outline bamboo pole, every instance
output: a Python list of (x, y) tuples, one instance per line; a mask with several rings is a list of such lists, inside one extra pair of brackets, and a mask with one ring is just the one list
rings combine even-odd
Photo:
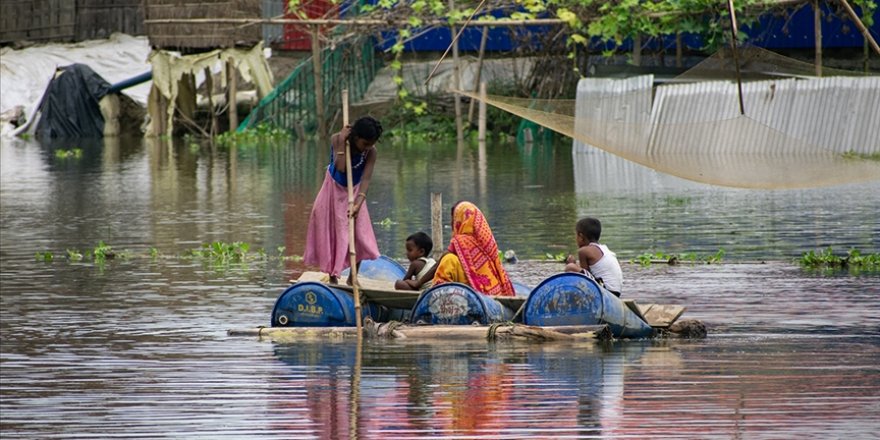
[(682, 67), (683, 63), (683, 49), (682, 36), (680, 32), (677, 32), (675, 38), (676, 52), (676, 56), (675, 61), (676, 67)]
[(486, 137), (487, 113), (487, 86), (486, 82), (481, 82), (479, 85), (480, 98), (478, 116), (478, 142), (485, 143)]
[[(311, 43), (311, 47), (313, 63), (313, 77), (317, 123), (318, 137), (321, 138), (326, 135), (324, 100), (322, 77), (322, 65), (319, 26), (312, 27)], [(344, 121), (344, 125), (347, 125), (347, 121)]]
[[(357, 279), (357, 266), (355, 236), (355, 219), (353, 215), (354, 201), (351, 155), (351, 146), (346, 137), (345, 142), (346, 173), (349, 208), (349, 246), (350, 270), (355, 308), (357, 336), (359, 340), (363, 337), (362, 328), (361, 305), (359, 287)], [(342, 94), (343, 126), (349, 126), (348, 89), (343, 89)]]
[[(143, 21), (146, 25), (165, 24), (231, 24), (236, 25), (259, 24), (282, 25), (325, 26), (343, 25), (350, 26), (356, 26), (399, 27), (407, 24), (408, 20), (354, 19), (270, 19), (248, 18), (204, 18), (194, 19), (152, 19)], [(502, 27), (533, 26), (556, 25), (568, 23), (559, 19), (531, 19), (525, 20), (513, 19), (480, 20), (476, 23), (481, 26)], [(424, 21), (423, 26), (448, 26), (448, 20), (437, 20)]]
[(431, 192), (431, 234), (434, 245), (432, 253), (432, 258), (438, 260), (442, 254), (443, 233), (442, 216), (442, 193), (438, 192)]
[[(503, 324), (495, 326), (455, 325), (429, 325), (425, 326), (403, 325), (399, 323), (376, 323), (368, 318), (363, 321), (368, 337), (380, 339), (403, 339), (445, 342), (453, 340), (531, 340), (549, 341), (556, 340), (568, 341), (577, 340), (611, 340), (611, 333), (606, 325), (582, 325), (538, 327), (519, 324)], [(230, 329), (227, 333), (232, 336), (265, 337), (275, 339), (289, 339), (296, 340), (320, 338), (349, 338), (358, 334), (355, 327), (258, 327), (260, 328)]]
[(641, 60), (642, 38), (642, 34), (638, 33), (632, 37), (633, 44), (632, 53), (632, 62), (634, 66), (641, 66)]
[[(484, 26), (482, 30), (481, 40), (478, 55), (477, 71), (475, 76), (473, 93), (478, 93), (481, 82), (481, 75), (484, 57), (488, 36), (488, 27)], [(469, 126), (472, 123), (474, 106), (475, 102), (472, 98), (469, 103), (469, 106), (467, 122)]]
[(227, 66), (227, 103), (228, 107), (229, 129), (230, 132), (236, 132), (238, 125), (237, 100), (237, 72), (232, 61), (227, 61), (226, 68)]
[(735, 15), (735, 10), (733, 0), (727, 0), (730, 15), (732, 38), (731, 42), (734, 60), (737, 82), (740, 113), (744, 116), (744, 106), (742, 90), (742, 84), (739, 63), (737, 45), (737, 25)]
[(815, 62), (816, 76), (821, 78), (822, 74), (822, 34), (821, 17), (822, 15), (819, 2), (818, 0), (813, 0), (814, 20), (814, 31), (815, 37), (814, 41), (815, 51)]
[[(458, 32), (457, 34), (454, 34), (452, 41), (438, 61), (426, 79), (424, 84), (427, 85), (430, 80), (454, 44), (457, 51), (457, 41), (461, 34), (471, 21), (474, 16), (482, 7), (486, 0), (481, 0), (480, 4), (477, 6), (469, 17)], [(453, 0), (450, 0), (450, 10), (453, 5)], [(452, 28), (454, 29), (454, 25)]]
[(210, 136), (213, 143), (213, 137), (217, 135), (218, 121), (213, 96), (214, 86), (213, 75), (211, 68), (207, 67), (204, 69), (205, 79), (205, 87), (206, 85), (208, 107), (211, 115)]
[(856, 26), (860, 31), (866, 40), (866, 41), (879, 56), (880, 54), (880, 47), (869, 31), (862, 22), (850, 5), (847, 0), (839, 0), (846, 12), (853, 21)]
[[(455, 91), (460, 90), (460, 64), (458, 40), (460, 33), (456, 33), (455, 25), (450, 25), (450, 32), (453, 57), (453, 86)], [(453, 92), (455, 118), (457, 141), (459, 144), (463, 143), (464, 136), (463, 129), (463, 115), (461, 105), (461, 96), (457, 93)], [(450, 11), (455, 10), (455, 0), (448, 0), (449, 8)], [(462, 26), (462, 32), (465, 26)]]

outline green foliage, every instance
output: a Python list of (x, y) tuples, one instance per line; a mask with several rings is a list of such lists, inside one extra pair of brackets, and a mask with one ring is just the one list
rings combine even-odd
[(831, 247), (819, 252), (810, 251), (804, 254), (798, 259), (798, 263), (803, 267), (807, 269), (812, 269), (851, 270), (851, 272), (868, 271), (880, 271), (880, 253), (871, 253), (863, 255), (858, 250), (852, 249), (844, 256), (839, 256), (834, 254), (833, 249)]
[(555, 254), (549, 253), (545, 253), (543, 259), (547, 261), (566, 262), (567, 259), (569, 254), (565, 252), (560, 252)]
[(254, 127), (246, 129), (240, 132), (226, 132), (216, 136), (215, 140), (218, 146), (222, 148), (228, 148), (232, 146), (245, 147), (249, 147), (272, 146), (285, 144), (289, 142), (291, 138), (291, 133), (286, 130), (272, 126), (266, 123), (261, 123)]
[(701, 263), (710, 264), (718, 264), (722, 262), (725, 252), (723, 249), (719, 249), (715, 254), (709, 255), (702, 255), (692, 252), (673, 254), (660, 251), (652, 253), (650, 252), (643, 253), (635, 257), (632, 262), (640, 265), (644, 267), (650, 266), (654, 263), (662, 263), (672, 265), (683, 263), (697, 264)]
[(55, 151), (55, 158), (64, 160), (65, 159), (80, 159), (83, 154), (82, 150), (78, 148), (74, 148), (69, 150), (60, 149)]

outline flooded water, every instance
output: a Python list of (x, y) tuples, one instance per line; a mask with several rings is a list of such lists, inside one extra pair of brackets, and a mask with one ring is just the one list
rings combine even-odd
[[(760, 191), (708, 187), (666, 177), (598, 153), (572, 152), (571, 146), (496, 144), (487, 149), (384, 144), (368, 200), (381, 251), (394, 258), (403, 258), (403, 238), (417, 230), (430, 230), (430, 192), (442, 192), (445, 204), (468, 198), (483, 208), (503, 250), (514, 249), (523, 262), (507, 266), (513, 278), (533, 286), (561, 267), (540, 257), (574, 250), (573, 223), (582, 215), (603, 219), (603, 240), (627, 262), (644, 252), (713, 254), (724, 249), (724, 265), (624, 265), (626, 295), (641, 301), (686, 305), (685, 317), (704, 321), (710, 330), (707, 340), (617, 341), (613, 343), (452, 343), (384, 342), (316, 341), (282, 342), (227, 336), (227, 329), (268, 325), (272, 305), (289, 280), (307, 268), (277, 255), (301, 255), (310, 205), (322, 181), (327, 149), (308, 144), (222, 151), (136, 140), (59, 146), (83, 149), (81, 158), (57, 158), (53, 147), (4, 140), (0, 145), (0, 276), (0, 427), (4, 438), (610, 438), (876, 438), (880, 425), (880, 274), (806, 272), (791, 262), (803, 252), (828, 248), (880, 253), (880, 183), (791, 191)], [(210, 241), (246, 242), (268, 255), (239, 264), (218, 264), (180, 255)], [(67, 250), (88, 254), (101, 240), (129, 257), (100, 263), (67, 260)], [(35, 259), (37, 252), (52, 252), (51, 263)]]

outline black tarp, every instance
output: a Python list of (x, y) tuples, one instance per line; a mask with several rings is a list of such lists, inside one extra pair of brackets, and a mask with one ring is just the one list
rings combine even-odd
[(84, 137), (102, 137), (104, 129), (104, 120), (99, 107), (99, 102), (108, 92), (111, 85), (88, 66), (83, 64), (74, 64), (58, 68), (58, 73), (48, 86), (40, 106), (41, 115), (36, 128), (36, 136), (42, 139)]

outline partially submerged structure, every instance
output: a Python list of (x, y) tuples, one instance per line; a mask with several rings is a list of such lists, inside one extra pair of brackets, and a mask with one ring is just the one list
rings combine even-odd
[[(198, 23), (199, 18), (260, 18), (260, 0), (203, 1), (196, 3), (184, 3), (174, 0), (144, 0), (145, 31), (154, 50), (149, 57), (154, 76), (148, 106), (150, 118), (147, 135), (173, 134), (175, 122), (181, 122), (193, 130), (212, 136), (220, 130), (220, 115), (226, 114), (229, 128), (234, 129), (238, 126), (239, 75), (245, 82), (253, 83), (260, 99), (269, 94), (272, 88), (271, 72), (263, 54), (261, 26), (214, 23)], [(196, 123), (197, 93), (197, 77), (204, 80), (204, 103), (208, 113), (208, 129)], [(178, 23), (174, 19), (188, 19), (196, 22)], [(214, 96), (217, 88), (223, 91), (222, 95)]]

